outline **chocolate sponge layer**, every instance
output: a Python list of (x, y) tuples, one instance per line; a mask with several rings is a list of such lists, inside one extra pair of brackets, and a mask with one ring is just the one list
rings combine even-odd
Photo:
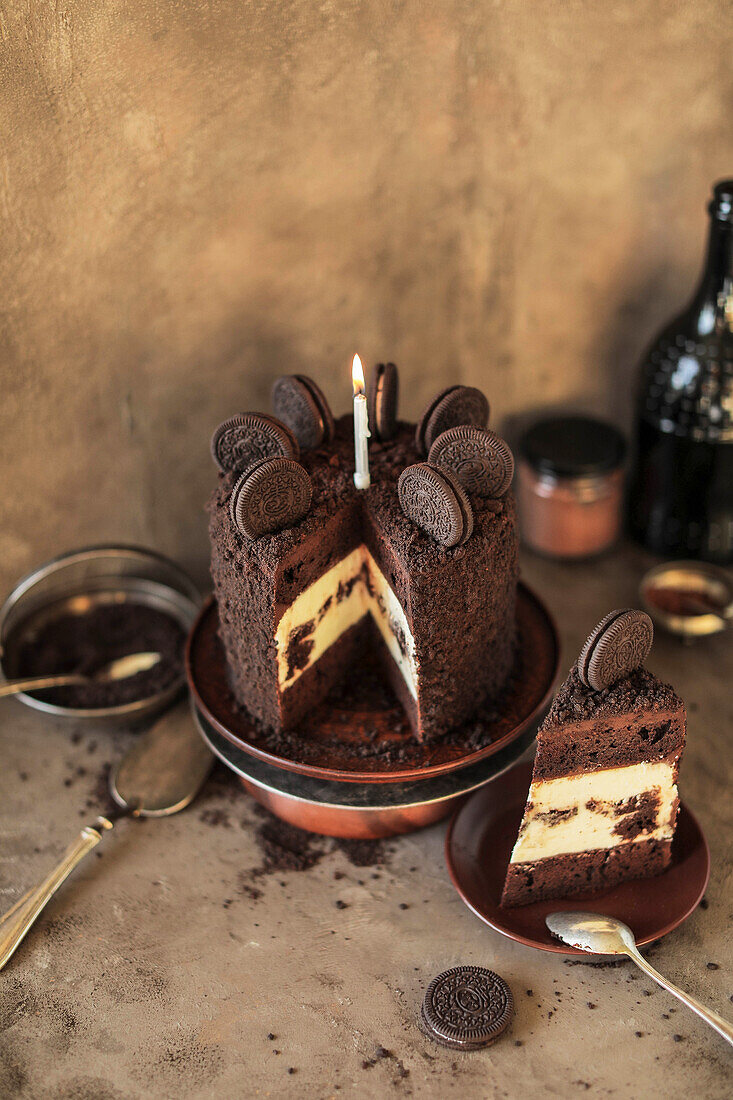
[(600, 849), (548, 858), (539, 861), (510, 864), (500, 904), (508, 907), (526, 905), (537, 901), (603, 891), (627, 880), (649, 877), (659, 874), (668, 867), (671, 859), (671, 841), (642, 840), (610, 849)]
[(533, 781), (556, 778), (577, 773), (664, 759), (678, 762), (685, 742), (686, 717), (684, 704), (671, 687), (642, 667), (619, 683), (600, 693), (583, 686), (574, 667), (556, 695), (550, 710), (538, 731), (538, 748), (534, 766)]

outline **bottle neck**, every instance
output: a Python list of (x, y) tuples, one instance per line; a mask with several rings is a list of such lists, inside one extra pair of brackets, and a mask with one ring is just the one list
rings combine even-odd
[(690, 311), (694, 316), (698, 336), (705, 336), (726, 331), (733, 331), (733, 225), (718, 219), (712, 214), (706, 259), (701, 279), (690, 306)]

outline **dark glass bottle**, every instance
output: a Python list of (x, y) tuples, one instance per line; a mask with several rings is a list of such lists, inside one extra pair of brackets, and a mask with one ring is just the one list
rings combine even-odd
[(733, 179), (717, 182), (709, 209), (711, 220), (708, 250), (702, 277), (690, 305), (661, 332), (643, 359), (637, 409), (636, 457), (629, 498), (630, 529), (634, 537), (647, 547), (666, 556), (695, 557), (721, 563), (733, 562)]

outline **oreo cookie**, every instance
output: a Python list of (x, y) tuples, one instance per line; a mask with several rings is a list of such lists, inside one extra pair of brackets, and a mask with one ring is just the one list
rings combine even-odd
[(650, 652), (653, 640), (653, 626), (651, 618), (644, 612), (634, 609), (618, 609), (611, 612), (600, 621), (588, 637), (581, 651), (577, 664), (578, 675), (584, 685), (596, 691), (602, 691), (629, 675), (643, 664)]
[(367, 390), (367, 404), (370, 431), (379, 441), (387, 441), (394, 436), (397, 426), (398, 388), (398, 372), (395, 363), (376, 364), (372, 374), (371, 382)]
[(477, 966), (460, 966), (446, 971), (432, 980), (425, 994), (421, 1012), (423, 1024), (429, 1036), (439, 1043), (452, 1049), (468, 1051), (477, 1050), (494, 1042), (509, 1028), (514, 1012), (513, 996), (507, 983), (496, 972)]
[(222, 472), (234, 470), (244, 471), (256, 462), (275, 457), (298, 459), (300, 451), (297, 440), (285, 424), (273, 417), (256, 413), (247, 413), (231, 417), (218, 426), (211, 439), (211, 453), (215, 463)]
[(438, 404), (450, 393), (458, 387), (453, 385), (439, 392), (426, 407), (418, 421), (416, 426), (415, 441), (418, 451), (427, 455), (428, 448), (425, 441), (425, 434), (430, 417)]
[(460, 425), (470, 425), (485, 429), (489, 418), (489, 405), (484, 393), (473, 387), (454, 385), (442, 391), (433, 400), (424, 411), (417, 426), (416, 433), (416, 445), (421, 452), (427, 453), (438, 436), (450, 428)]
[(492, 431), (467, 425), (461, 425), (449, 429), (437, 437), (431, 446), (428, 458), (428, 463), (450, 470), (467, 491), (482, 497), (501, 498), (511, 485), (514, 468), (514, 460), (510, 448), (502, 438)]
[(469, 500), (460, 484), (449, 471), (441, 470), (426, 463), (418, 463), (405, 469), (400, 476), (398, 483), (398, 495), (403, 513), (438, 543), (449, 548), (466, 543), (473, 530), (473, 511)]
[(321, 390), (313, 380), (304, 375), (292, 375), (278, 378), (273, 386), (272, 395), (273, 408), (276, 415), (292, 432), (296, 438), (302, 450), (311, 450), (331, 441), (335, 433), (335, 422), (327, 400)]
[(305, 469), (294, 460), (286, 458), (273, 458), (259, 462), (243, 473), (234, 486), (230, 500), (230, 516), (241, 535), (248, 539), (254, 539), (294, 525), (308, 514), (312, 497), (312, 486), (310, 477)]

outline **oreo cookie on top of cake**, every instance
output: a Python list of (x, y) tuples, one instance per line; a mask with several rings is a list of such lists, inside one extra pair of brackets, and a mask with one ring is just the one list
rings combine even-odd
[(590, 634), (574, 667), (556, 695), (548, 715), (539, 729), (533, 775), (519, 834), (512, 853), (502, 897), (505, 907), (585, 893), (595, 893), (626, 880), (659, 874), (669, 866), (679, 803), (677, 780), (686, 731), (685, 706), (673, 689), (642, 666), (652, 645), (653, 625), (645, 612), (621, 608), (608, 614)]
[(487, 428), (489, 408), (483, 393), (470, 387), (452, 386), (430, 402), (417, 427), (399, 421), (397, 413), (397, 368), (389, 362), (375, 368), (367, 393), (371, 432), (370, 459), (371, 487), (355, 489), (352, 417), (334, 420), (323, 392), (308, 376), (297, 375), (278, 378), (273, 389), (273, 414), (246, 414), (228, 419), (214, 434), (211, 450), (222, 475), (209, 503), (212, 574), (231, 686), (238, 703), (265, 727), (278, 731), (294, 726), (344, 675), (356, 675), (365, 646), (374, 648), (419, 740), (436, 738), (469, 718), (483, 702), (499, 694), (509, 679), (515, 656), (518, 533), (514, 498), (510, 488), (514, 460), (505, 442)]

